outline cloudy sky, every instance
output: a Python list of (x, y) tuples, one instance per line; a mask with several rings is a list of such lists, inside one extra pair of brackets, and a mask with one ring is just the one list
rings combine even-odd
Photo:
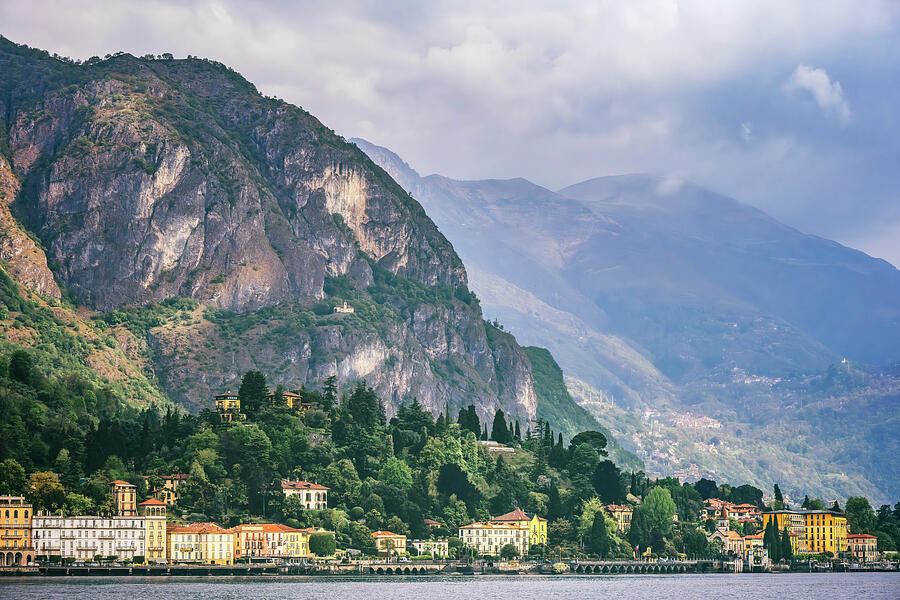
[(595, 176), (636, 172), (666, 173), (690, 179), (760, 208), (803, 231), (829, 237), (900, 264), (900, 1), (748, 0), (685, 2), (654, 0), (564, 2), (298, 2), (220, 1), (50, 2), (39, 0), (4, 0), (0, 5), (0, 35), (78, 59), (111, 52), (192, 54), (217, 59), (241, 72), (264, 92), (303, 106), (345, 137), (360, 136), (395, 150), (423, 174), (435, 172), (462, 179), (524, 177), (554, 189)]

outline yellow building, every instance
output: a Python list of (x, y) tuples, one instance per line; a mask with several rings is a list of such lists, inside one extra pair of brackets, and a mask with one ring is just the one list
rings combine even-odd
[(379, 555), (392, 556), (406, 553), (406, 545), (407, 539), (405, 535), (397, 534), (387, 531), (375, 531), (372, 534)]
[(606, 505), (606, 509), (617, 523), (617, 530), (620, 532), (624, 532), (630, 528), (633, 513), (633, 509), (631, 507), (623, 505), (611, 505)]
[(459, 536), (462, 542), (474, 548), (481, 555), (498, 555), (503, 546), (510, 544), (515, 546), (520, 556), (526, 555), (533, 544), (547, 544), (547, 520), (532, 514), (526, 513), (519, 508), (511, 512), (494, 518), (486, 522), (475, 522), (459, 528)]
[(847, 550), (847, 524), (846, 517), (838, 513), (822, 510), (801, 510), (795, 511), (783, 510), (763, 513), (763, 527), (767, 527), (770, 521), (774, 520), (780, 533), (784, 531), (786, 525), (791, 534), (797, 534), (791, 536), (793, 552), (797, 554), (818, 554), (829, 552), (836, 555)]
[(126, 481), (118, 480), (110, 481), (110, 491), (116, 505), (118, 516), (137, 516), (136, 491), (136, 486)]
[[(283, 399), (288, 409), (295, 411), (300, 414), (303, 414), (312, 408), (312, 404), (302, 402), (302, 397), (300, 394), (284, 391), (282, 394)], [(276, 403), (276, 393), (272, 391), (267, 397), (268, 402), (273, 405)]]
[(307, 558), (312, 556), (309, 546), (309, 541), (311, 534), (319, 532), (325, 532), (315, 528), (297, 529), (288, 529), (283, 535), (282, 557), (287, 558)]
[(172, 527), (167, 529), (167, 555), (169, 562), (177, 563), (214, 564), (225, 565), (233, 563), (234, 555), (234, 533), (230, 530), (223, 529), (213, 523), (197, 523), (188, 525)]
[(23, 566), (34, 560), (34, 553), (32, 543), (32, 505), (25, 502), (24, 497), (4, 495), (0, 497), (0, 532), (2, 536), (0, 540), (0, 566)]
[[(179, 496), (177, 491), (181, 484), (188, 480), (188, 474), (173, 474), (160, 476), (163, 482), (161, 487), (150, 490), (151, 495), (164, 502), (169, 506), (176, 506)], [(145, 480), (149, 486), (150, 476), (144, 476)]]
[(226, 423), (238, 420), (243, 420), (244, 416), (241, 412), (241, 406), (238, 394), (228, 393), (215, 396), (215, 409), (219, 416), (221, 422)]
[(166, 502), (153, 498), (139, 504), (140, 514), (144, 517), (145, 535), (145, 558), (148, 563), (162, 562), (166, 560), (166, 517), (167, 507)]

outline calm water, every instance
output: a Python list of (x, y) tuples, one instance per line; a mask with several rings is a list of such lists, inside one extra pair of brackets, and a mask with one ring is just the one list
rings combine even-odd
[(617, 600), (694, 599), (792, 598), (810, 600), (847, 598), (886, 599), (897, 600), (900, 596), (900, 573), (855, 573), (851, 574), (662, 575), (529, 577), (477, 576), (421, 577), (365, 579), (313, 579), (302, 577), (270, 578), (144, 578), (134, 577), (112, 578), (0, 578), (0, 598), (22, 600), (63, 598), (67, 600), (126, 600), (131, 598), (184, 600), (190, 598), (250, 600), (277, 598), (329, 600), (385, 600), (389, 599), (434, 600), (527, 600), (608, 598)]

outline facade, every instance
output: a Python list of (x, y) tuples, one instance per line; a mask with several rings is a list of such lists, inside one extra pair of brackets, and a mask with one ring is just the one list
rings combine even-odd
[(292, 496), (298, 496), (304, 509), (311, 510), (323, 510), (327, 508), (327, 493), (329, 488), (318, 484), (304, 481), (281, 480), (281, 487), (285, 497)]
[(146, 557), (145, 535), (147, 530), (144, 517), (122, 516), (110, 517), (88, 516), (63, 517), (57, 515), (39, 514), (32, 517), (32, 537), (36, 556), (58, 556), (63, 559), (72, 559), (76, 561), (93, 561), (97, 555), (107, 560), (119, 560), (132, 561), (136, 557), (143, 561)]
[(434, 558), (439, 558), (448, 556), (449, 552), (449, 540), (444, 538), (440, 539), (418, 539), (410, 540), (408, 545), (416, 549), (419, 554), (430, 554)]
[(877, 537), (869, 534), (847, 534), (848, 552), (854, 556), (860, 562), (872, 562), (878, 560)]
[(622, 533), (626, 532), (630, 527), (633, 513), (633, 509), (631, 507), (623, 505), (611, 505), (606, 505), (606, 509), (612, 517), (616, 520), (617, 526), (617, 530)]
[(797, 545), (793, 553), (808, 554), (818, 554), (829, 552), (835, 555), (847, 551), (847, 524), (846, 517), (839, 513), (823, 510), (801, 510), (797, 511), (784, 510), (763, 513), (763, 522), (766, 527), (770, 521), (774, 520), (779, 530), (783, 531), (786, 524), (791, 534), (797, 534)]
[(33, 561), (35, 555), (32, 544), (32, 504), (26, 503), (23, 496), (0, 496), (0, 531), (3, 535), (0, 539), (0, 566), (23, 566)]
[(238, 394), (229, 393), (226, 393), (215, 396), (215, 409), (219, 416), (221, 422), (228, 423), (239, 420), (243, 420), (244, 416), (241, 412), (240, 400)]
[(740, 522), (753, 521), (759, 521), (762, 517), (762, 512), (760, 508), (751, 504), (736, 504), (716, 498), (711, 498), (704, 501), (704, 505), (702, 509), (702, 517), (705, 519), (717, 519), (721, 516), (724, 508), (727, 517), (735, 519)]
[(323, 529), (312, 528), (298, 529), (289, 529), (283, 533), (283, 546), (282, 555), (283, 559), (288, 560), (296, 558), (309, 558), (313, 556), (312, 552), (309, 549), (309, 540), (311, 535), (315, 533), (328, 533)]
[(398, 555), (406, 553), (406, 547), (407, 539), (405, 535), (397, 534), (387, 531), (379, 531), (372, 532), (378, 554), (385, 556)]
[(265, 558), (271, 556), (271, 552), (267, 543), (264, 529), (262, 524), (241, 524), (229, 530), (234, 535), (234, 559), (240, 559), (251, 560), (254, 558)]
[(233, 563), (234, 555), (234, 534), (229, 530), (223, 529), (213, 523), (196, 523), (188, 525), (172, 527), (167, 530), (167, 557), (170, 562), (183, 563), (228, 565)]
[(768, 570), (770, 566), (768, 551), (763, 545), (763, 534), (759, 534), (749, 535), (744, 537), (744, 550), (745, 570), (751, 572), (755, 570)]
[(137, 516), (136, 486), (128, 482), (120, 480), (115, 480), (110, 482), (110, 492), (115, 502), (118, 516)]
[(166, 558), (166, 523), (167, 503), (154, 498), (143, 502), (138, 505), (140, 514), (144, 521), (145, 535), (145, 557), (147, 562), (151, 563), (164, 562)]
[(459, 536), (462, 542), (474, 548), (481, 555), (499, 555), (500, 551), (504, 545), (511, 544), (515, 546), (519, 554), (523, 556), (527, 554), (531, 546), (537, 544), (547, 544), (547, 520), (518, 509), (484, 522), (475, 522), (459, 528)]

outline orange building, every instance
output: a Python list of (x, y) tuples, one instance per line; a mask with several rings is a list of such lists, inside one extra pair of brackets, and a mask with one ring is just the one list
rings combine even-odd
[(34, 554), (32, 543), (32, 505), (26, 502), (23, 496), (0, 496), (0, 532), (3, 536), (0, 540), (0, 566), (23, 566), (34, 560)]
[(111, 494), (115, 502), (118, 516), (137, 516), (136, 486), (126, 481), (118, 480), (110, 481), (110, 486)]
[(406, 553), (406, 545), (407, 539), (405, 535), (397, 534), (387, 531), (383, 531), (379, 530), (372, 533), (376, 546), (379, 555), (384, 556), (400, 555)]
[(869, 534), (847, 534), (848, 552), (861, 562), (872, 562), (878, 560), (877, 537)]

